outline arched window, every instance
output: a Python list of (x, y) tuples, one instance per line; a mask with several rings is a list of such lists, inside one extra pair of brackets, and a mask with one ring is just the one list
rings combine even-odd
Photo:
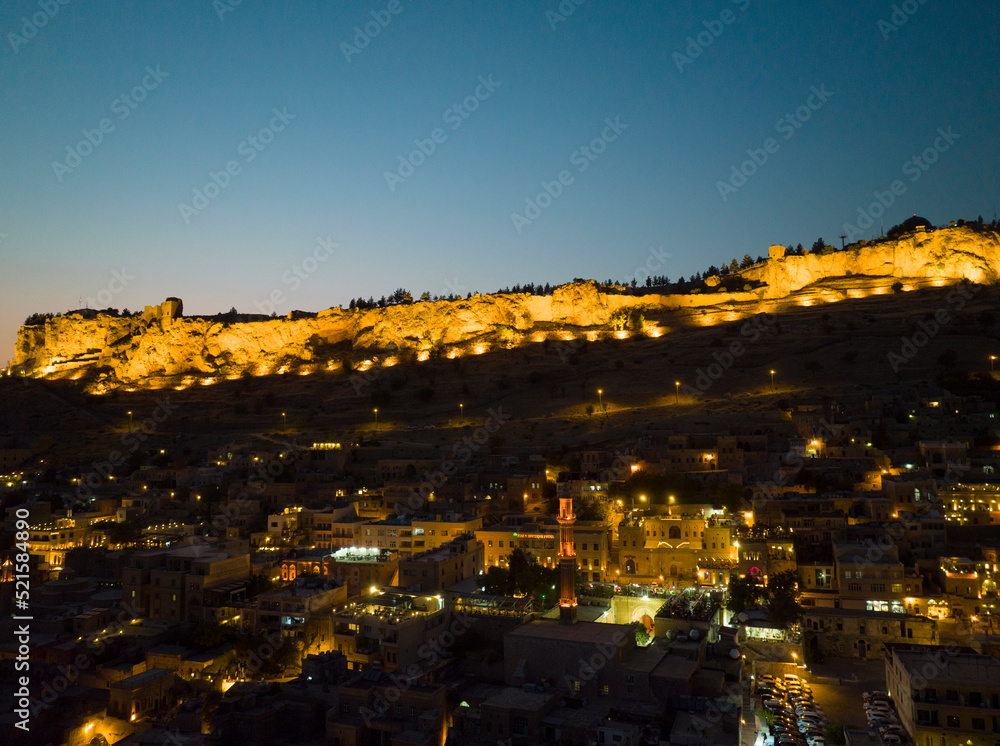
[(668, 538), (681, 538), (681, 533), (680, 528), (677, 526), (670, 526), (668, 533)]
[(636, 565), (634, 559), (627, 559), (625, 565), (625, 572), (631, 574), (636, 574)]
[(678, 569), (676, 565), (671, 565), (669, 571), (670, 576), (675, 577), (676, 577), (678, 573)]

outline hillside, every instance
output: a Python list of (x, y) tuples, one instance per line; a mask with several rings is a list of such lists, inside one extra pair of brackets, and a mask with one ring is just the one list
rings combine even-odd
[[(583, 442), (628, 447), (646, 428), (670, 426), (689, 431), (726, 429), (729, 413), (761, 422), (749, 426), (756, 429), (788, 402), (845, 397), (939, 395), (943, 387), (958, 393), (979, 393), (1000, 402), (1000, 382), (990, 376), (989, 354), (1000, 354), (1000, 289), (975, 285), (962, 288), (943, 287), (877, 295), (826, 305), (792, 305), (775, 315), (708, 326), (686, 326), (660, 337), (607, 338), (591, 342), (551, 340), (450, 359), (444, 357), (352, 372), (256, 376), (175, 390), (116, 388), (101, 396), (88, 395), (85, 380), (53, 380), (7, 377), (0, 379), (0, 432), (18, 432), (26, 442), (55, 441), (45, 463), (106, 458), (111, 450), (162, 449), (175, 452), (228, 440), (235, 442), (293, 441), (300, 443), (370, 439), (376, 434), (373, 408), (378, 407), (378, 437), (435, 443), (448, 447), (475, 432), (492, 410), (511, 416), (495, 434), (498, 444), (553, 450)], [(907, 340), (916, 340), (914, 355), (893, 367), (892, 355), (901, 355)], [(150, 421), (142, 437), (126, 435), (132, 411), (136, 425)], [(939, 311), (947, 311), (950, 319), (928, 338), (926, 334)], [(161, 423), (150, 420), (167, 404), (171, 412)], [(769, 371), (776, 371), (772, 390)]]
[(142, 316), (126, 317), (98, 314), (91, 319), (71, 314), (20, 328), (11, 373), (31, 378), (81, 380), (88, 392), (101, 394), (120, 388), (181, 388), (249, 376), (364, 371), (437, 357), (453, 358), (550, 341), (575, 346), (609, 337), (623, 339), (636, 335), (671, 342), (682, 328), (714, 326), (763, 314), (890, 293), (897, 281), (907, 290), (949, 285), (964, 278), (977, 283), (995, 282), (1000, 254), (1000, 237), (962, 227), (910, 234), (897, 241), (855, 246), (837, 253), (776, 258), (739, 272), (748, 291), (728, 293), (721, 288), (683, 295), (613, 291), (588, 280), (558, 287), (551, 295), (476, 295), (464, 300), (410, 303), (369, 310), (328, 309), (315, 315), (289, 314), (289, 318), (245, 321), (182, 316), (176, 299), (146, 309)]

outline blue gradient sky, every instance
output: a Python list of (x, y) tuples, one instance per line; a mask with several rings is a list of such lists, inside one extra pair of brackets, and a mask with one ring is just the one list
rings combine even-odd
[[(43, 12), (36, 1), (0, 4), (0, 363), (12, 356), (17, 325), (31, 312), (70, 310), (87, 296), (134, 310), (174, 295), (184, 298), (186, 313), (250, 312), (276, 290), (285, 294), (276, 311), (317, 310), (404, 287), (414, 292), (487, 291), (525, 281), (560, 283), (576, 277), (631, 279), (656, 245), (673, 254), (660, 272), (675, 278), (777, 243), (811, 243), (820, 236), (837, 245), (844, 226), (897, 178), (906, 181), (907, 193), (885, 212), (885, 228), (916, 212), (939, 224), (958, 217), (993, 216), (999, 199), (1000, 14), (995, 3), (930, 0), (885, 39), (878, 21), (891, 21), (893, 4), (736, 1), (607, 3), (587, 0), (554, 28), (546, 13), (560, 4), (400, 1), (401, 12), (349, 62), (340, 47), (387, 2), (279, 4), (245, 0), (221, 19), (212, 2), (87, 3), (70, 0), (27, 43), (12, 41), (28, 16)], [(510, 217), (564, 169), (574, 181), (534, 222), (517, 231)], [(186, 222), (178, 207), (232, 159), (241, 170), (202, 213)], [(448, 136), (413, 174), (391, 192), (384, 175), (438, 126)], [(716, 184), (771, 136), (780, 146), (741, 188), (723, 200)], [(51, 166), (106, 117), (114, 130), (60, 182)], [(950, 126), (960, 137), (915, 183), (903, 176), (904, 164)], [(727, 8), (734, 21), (680, 72), (673, 56)], [(788, 141), (776, 131), (777, 120), (806, 103), (812, 86), (834, 93)], [(616, 118), (629, 127), (581, 174), (570, 158)], [(501, 84), (455, 131), (444, 120), (445, 110), (475, 92), (480, 75)], [(275, 107), (296, 116), (250, 164), (239, 145), (271, 121)], [(123, 120), (114, 102), (157, 66), (169, 75)], [(285, 280), (327, 235), (341, 247), (296, 287)], [(113, 272), (131, 277), (120, 293)]]

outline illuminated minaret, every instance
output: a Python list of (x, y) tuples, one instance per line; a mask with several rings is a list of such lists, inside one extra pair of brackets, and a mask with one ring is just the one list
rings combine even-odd
[(577, 620), (577, 601), (575, 590), (576, 562), (572, 527), (575, 522), (576, 518), (573, 512), (572, 498), (561, 498), (558, 520), (560, 527), (559, 564), (560, 570), (560, 622), (564, 624), (574, 624)]

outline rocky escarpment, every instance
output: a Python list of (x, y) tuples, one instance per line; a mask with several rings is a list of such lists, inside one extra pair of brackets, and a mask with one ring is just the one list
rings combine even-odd
[(371, 310), (328, 309), (314, 316), (235, 322), (214, 318), (184, 318), (180, 301), (173, 298), (134, 317), (65, 315), (20, 329), (11, 370), (18, 376), (85, 379), (89, 390), (100, 393), (115, 388), (182, 386), (244, 376), (336, 370), (346, 364), (362, 368), (393, 364), (409, 357), (421, 360), (435, 354), (450, 356), (481, 353), (495, 346), (577, 337), (593, 339), (606, 332), (622, 336), (640, 331), (633, 313), (631, 331), (622, 327), (622, 318), (635, 308), (644, 314), (643, 331), (654, 337), (669, 336), (669, 324), (717, 324), (764, 311), (780, 310), (787, 303), (811, 304), (884, 292), (896, 281), (905, 281), (906, 288), (945, 284), (967, 278), (977, 283), (995, 281), (1000, 260), (1000, 237), (959, 228), (912, 234), (899, 240), (826, 254), (775, 258), (740, 273), (751, 290), (733, 293), (717, 288), (689, 295), (607, 293), (591, 281), (566, 284), (545, 297), (526, 294), (477, 295), (465, 300), (409, 303)]

